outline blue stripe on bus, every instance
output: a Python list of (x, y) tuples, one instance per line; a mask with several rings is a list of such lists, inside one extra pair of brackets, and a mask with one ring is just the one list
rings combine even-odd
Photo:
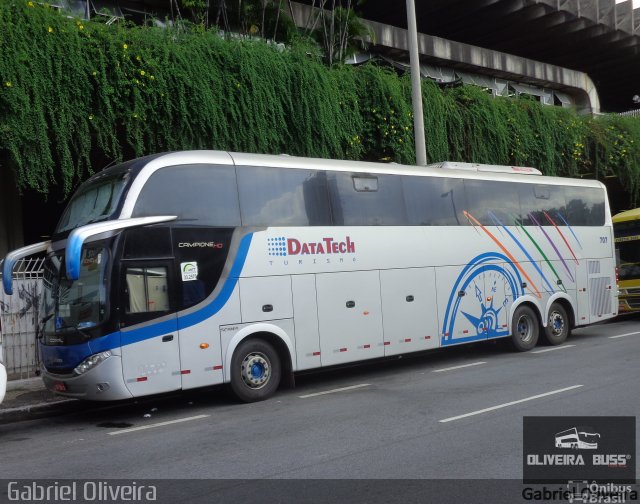
[(242, 240), (240, 244), (236, 259), (232, 267), (228, 278), (225, 282), (218, 296), (210, 303), (199, 310), (190, 314), (178, 317), (178, 329), (182, 330), (197, 324), (214, 315), (226, 304), (234, 290), (239, 277), (244, 265), (252, 239), (252, 234), (248, 234)]
[(12, 285), (13, 273), (13, 268), (16, 261), (6, 256), (3, 263), (3, 272), (2, 270), (3, 278), (3, 286), (4, 290), (7, 295), (12, 295), (13, 293)]
[[(120, 332), (112, 333), (79, 345), (59, 346), (52, 346), (41, 344), (40, 346), (45, 366), (55, 372), (56, 367), (68, 367), (79, 364), (84, 359), (92, 354), (139, 342), (172, 332), (176, 330), (176, 319), (171, 319), (127, 332)], [(253, 234), (248, 234), (241, 241), (236, 258), (229, 274), (219, 294), (211, 302), (195, 312), (184, 316), (177, 316), (178, 329), (185, 329), (197, 324), (216, 314), (228, 301), (235, 288), (247, 257)], [(54, 360), (62, 359), (65, 364), (57, 365), (53, 364)]]

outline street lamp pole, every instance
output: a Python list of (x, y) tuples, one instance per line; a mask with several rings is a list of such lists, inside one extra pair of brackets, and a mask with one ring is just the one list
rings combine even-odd
[(408, 43), (410, 50), (411, 78), (412, 84), (412, 96), (414, 123), (416, 158), (416, 165), (423, 166), (427, 165), (426, 152), (426, 146), (424, 128), (420, 68), (417, 33), (415, 6), (414, 0), (406, 0), (407, 10), (408, 38)]

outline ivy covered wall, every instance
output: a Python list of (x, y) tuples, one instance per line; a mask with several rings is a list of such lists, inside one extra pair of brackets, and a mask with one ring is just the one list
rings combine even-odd
[[(262, 42), (225, 40), (212, 30), (110, 25), (67, 18), (48, 6), (25, 0), (0, 0), (0, 158), (5, 160), (0, 169), (14, 169), (18, 190), (29, 188), (45, 193), (55, 185), (66, 195), (85, 178), (113, 161), (160, 151), (200, 148), (407, 163), (415, 162), (409, 78), (372, 64), (359, 67), (323, 65), (315, 47), (301, 42), (284, 51)], [(615, 116), (588, 117), (576, 115), (573, 111), (521, 99), (492, 98), (479, 88), (465, 87), (443, 90), (426, 81), (423, 85), (428, 161), (434, 162), (446, 160), (536, 166), (547, 174), (619, 180), (635, 206), (640, 194), (640, 120)]]

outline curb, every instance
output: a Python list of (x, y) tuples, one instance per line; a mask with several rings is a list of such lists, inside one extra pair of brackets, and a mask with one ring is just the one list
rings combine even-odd
[(80, 401), (76, 399), (62, 399), (57, 401), (36, 403), (13, 408), (0, 409), (0, 425), (12, 423), (20, 421), (37, 419), (42, 417), (59, 415), (70, 412), (76, 409), (73, 405), (80, 405)]
[(31, 390), (40, 389), (44, 389), (45, 387), (41, 377), (32, 377), (32, 378), (13, 380), (7, 381), (6, 390), (11, 391), (25, 389)]

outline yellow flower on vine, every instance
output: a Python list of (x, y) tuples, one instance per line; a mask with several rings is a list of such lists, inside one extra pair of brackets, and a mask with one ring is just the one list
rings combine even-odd
[(152, 75), (151, 75), (148, 77), (152, 80), (153, 80), (156, 78)]
[(84, 26), (80, 24), (79, 26), (78, 26), (80, 30), (83, 30), (84, 28)]
[(10, 81), (6, 81), (5, 84), (6, 87), (12, 87), (12, 82)]
[(34, 3), (31, 1), (30, 1), (27, 3), (28, 7), (34, 7)]
[(51, 33), (55, 32), (54, 31), (54, 30), (53, 28), (49, 26), (48, 28), (48, 32)]
[(128, 45), (126, 44), (127, 43), (123, 44), (123, 49), (126, 50), (128, 49)]
[(97, 71), (93, 71), (92, 74), (94, 77), (97, 76)]
[(145, 71), (143, 70), (141, 70), (140, 73), (141, 76), (144, 76), (145, 75)]
[(141, 57), (138, 55), (137, 54), (136, 59), (137, 61), (141, 61)]
[(93, 120), (94, 116), (93, 115), (89, 115), (88, 118), (89, 120)]

